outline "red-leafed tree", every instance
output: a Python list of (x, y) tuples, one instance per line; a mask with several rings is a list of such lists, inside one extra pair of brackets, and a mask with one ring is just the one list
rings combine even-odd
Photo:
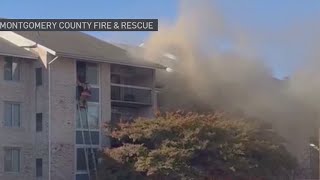
[(296, 163), (294, 158), (288, 153), (283, 144), (282, 138), (265, 126), (255, 121), (232, 117), (222, 113), (216, 113), (204, 115), (195, 113), (191, 113), (176, 112), (158, 115), (155, 119), (138, 119), (132, 123), (120, 124), (118, 128), (112, 132), (112, 137), (118, 140), (120, 146), (104, 150), (104, 160), (99, 170), (100, 179), (167, 179), (233, 179), (273, 179), (277, 177), (287, 178), (291, 176), (292, 171), (295, 167)]

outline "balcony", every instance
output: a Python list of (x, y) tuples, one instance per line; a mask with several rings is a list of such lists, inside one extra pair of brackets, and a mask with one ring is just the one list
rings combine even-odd
[(151, 88), (149, 88), (134, 86), (119, 84), (113, 84), (112, 82), (111, 87), (111, 101), (112, 105), (116, 105), (139, 106), (148, 106), (152, 105), (152, 93)]

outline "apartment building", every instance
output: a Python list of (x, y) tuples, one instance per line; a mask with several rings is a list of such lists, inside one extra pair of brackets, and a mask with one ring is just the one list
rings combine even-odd
[[(145, 60), (129, 57), (125, 50), (80, 32), (0, 32), (0, 118), (0, 180), (49, 180), (84, 180), (95, 179), (95, 168), (99, 162), (97, 153), (101, 148), (110, 146), (110, 142), (103, 127), (105, 123), (115, 123), (121, 121), (129, 121), (138, 116), (151, 117), (156, 107), (155, 70), (163, 67)], [(78, 104), (79, 100), (79, 81), (85, 82), (90, 88), (91, 96), (87, 99), (86, 108), (80, 108)]]

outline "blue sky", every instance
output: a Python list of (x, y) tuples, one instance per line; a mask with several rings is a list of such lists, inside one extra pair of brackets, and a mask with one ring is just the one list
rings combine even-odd
[[(288, 41), (280, 39), (285, 35), (288, 28), (294, 29), (298, 29), (305, 23), (313, 24), (320, 16), (320, 1), (316, 0), (310, 0), (306, 1), (300, 0), (266, 0), (262, 1), (248, 0), (218, 0), (215, 4), (224, 17), (227, 24), (231, 27), (240, 27), (255, 35), (259, 40), (255, 41), (259, 56), (273, 69), (274, 73), (277, 77), (282, 77), (288, 75), (301, 64), (301, 60), (309, 53), (306, 39), (310, 33), (301, 28), (303, 32), (296, 35), (298, 39)], [(17, 0), (1, 0), (0, 5), (0, 17), (11, 18), (156, 18), (163, 22), (174, 22), (178, 15), (179, 1), (175, 0), (160, 0), (156, 1), (148, 0), (33, 0), (29, 1)], [(133, 44), (138, 44), (144, 41), (150, 33), (143, 32), (101, 32), (103, 33), (89, 32), (93, 35), (111, 42), (119, 42)], [(313, 28), (308, 26), (305, 29)]]

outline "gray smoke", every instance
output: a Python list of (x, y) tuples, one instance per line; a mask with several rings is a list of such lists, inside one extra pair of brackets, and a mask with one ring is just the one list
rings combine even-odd
[[(147, 59), (159, 60), (163, 58), (163, 54), (168, 52), (176, 55), (178, 59), (175, 68), (175, 72), (169, 73), (165, 72), (166, 80), (162, 99), (167, 107), (183, 107), (192, 108), (194, 104), (199, 104), (206, 108), (213, 109), (221, 109), (229, 111), (240, 111), (246, 115), (271, 122), (276, 130), (287, 139), (289, 149), (303, 160), (304, 154), (309, 147), (309, 137), (317, 135), (320, 107), (320, 93), (319, 62), (316, 53), (308, 59), (304, 59), (305, 66), (285, 80), (279, 80), (273, 77), (272, 72), (257, 55), (253, 41), (262, 43), (268, 40), (268, 36), (261, 40), (240, 29), (231, 29), (227, 27), (223, 18), (211, 2), (204, 1), (181, 1), (180, 15), (176, 23), (172, 25), (164, 25), (145, 42), (145, 50), (143, 55)], [(282, 41), (294, 42), (294, 39), (299, 37), (300, 30), (286, 32), (284, 36), (271, 34), (270, 38), (275, 39), (279, 36)], [(222, 51), (219, 45), (225, 37), (232, 42), (232, 48), (226, 51)]]

